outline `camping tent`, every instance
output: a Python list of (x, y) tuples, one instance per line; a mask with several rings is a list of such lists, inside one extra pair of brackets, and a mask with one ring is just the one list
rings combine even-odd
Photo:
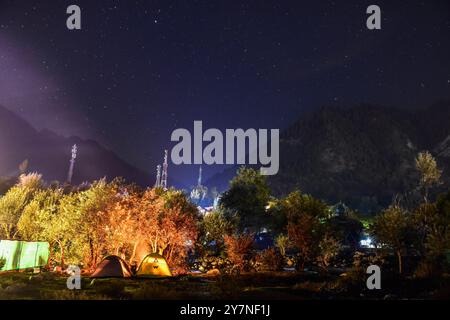
[(91, 276), (93, 278), (119, 277), (124, 278), (131, 277), (132, 273), (128, 265), (124, 260), (117, 256), (108, 256), (102, 260), (102, 261), (97, 267), (95, 271)]
[(17, 270), (38, 267), (43, 267), (48, 264), (49, 254), (49, 243), (45, 242), (30, 242), (22, 241), (0, 240), (0, 271)]
[(139, 277), (171, 277), (172, 275), (170, 271), (169, 267), (164, 257), (156, 253), (153, 253), (146, 256), (142, 261), (140, 265), (136, 274)]

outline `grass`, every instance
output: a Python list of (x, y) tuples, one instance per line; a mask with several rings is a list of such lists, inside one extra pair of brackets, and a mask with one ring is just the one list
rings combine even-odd
[[(407, 288), (406, 292), (391, 291), (373, 292), (364, 291), (364, 293), (341, 290), (342, 277), (303, 273), (275, 272), (245, 273), (238, 276), (221, 275), (214, 277), (203, 275), (189, 275), (172, 278), (162, 279), (91, 279), (87, 277), (82, 277), (81, 290), (68, 290), (66, 286), (67, 276), (48, 272), (37, 274), (22, 272), (0, 273), (0, 299), (67, 300), (150, 300), (243, 299), (273, 300), (320, 299), (381, 299), (386, 296), (400, 298), (417, 298), (421, 299), (438, 298), (449, 298), (450, 290), (450, 281), (448, 277), (437, 284), (433, 282), (410, 280), (405, 280), (400, 287)], [(395, 282), (392, 287), (397, 287), (401, 284)], [(389, 284), (385, 284), (385, 288), (389, 288)]]

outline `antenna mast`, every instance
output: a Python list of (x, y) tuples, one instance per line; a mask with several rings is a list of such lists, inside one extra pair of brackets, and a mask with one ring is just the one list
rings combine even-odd
[(72, 182), (73, 172), (74, 168), (75, 160), (77, 156), (77, 154), (78, 148), (76, 144), (74, 145), (73, 146), (71, 152), (71, 157), (69, 170), (67, 180), (67, 181), (70, 185)]
[(199, 186), (203, 185), (202, 184), (202, 166), (200, 166), (199, 170), (198, 185)]
[(167, 189), (168, 173), (168, 152), (169, 151), (165, 150), (164, 157), (164, 161), (162, 169), (161, 186), (165, 191)]
[(156, 179), (155, 188), (157, 188), (161, 186), (161, 165), (157, 165), (157, 170)]

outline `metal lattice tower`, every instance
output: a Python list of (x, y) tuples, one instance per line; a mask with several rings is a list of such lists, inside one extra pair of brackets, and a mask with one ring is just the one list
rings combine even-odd
[(69, 169), (67, 180), (67, 181), (70, 185), (72, 182), (73, 172), (74, 168), (75, 160), (77, 156), (78, 148), (76, 144), (72, 147), (71, 154), (72, 152), (71, 157)]
[(161, 165), (157, 165), (157, 169), (156, 180), (155, 187), (157, 188), (161, 186)]
[(199, 186), (203, 185), (202, 184), (202, 166), (200, 166), (199, 170), (198, 185)]
[(169, 151), (165, 150), (164, 157), (164, 161), (162, 169), (161, 183), (161, 187), (166, 190), (167, 189), (168, 173), (168, 152)]

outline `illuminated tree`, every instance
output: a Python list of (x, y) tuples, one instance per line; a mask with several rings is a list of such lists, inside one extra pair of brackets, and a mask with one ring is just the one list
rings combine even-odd
[(341, 244), (337, 239), (332, 236), (327, 234), (320, 242), (319, 245), (320, 250), (319, 261), (324, 268), (328, 267), (333, 259), (339, 254), (342, 249), (342, 245)]
[(432, 155), (427, 151), (425, 152), (419, 153), (415, 161), (416, 167), (420, 174), (420, 178), (419, 187), (423, 190), (424, 200), (427, 204), (428, 201), (429, 189), (434, 186), (439, 184), (442, 172), (438, 167), (436, 161)]
[(319, 244), (324, 231), (324, 226), (321, 222), (327, 215), (327, 206), (321, 201), (314, 198), (309, 195), (302, 194), (298, 191), (294, 191), (282, 200), (282, 209), (287, 221), (287, 231), (289, 239), (292, 244), (298, 251), (299, 261), (298, 268), (303, 269), (306, 264), (312, 262), (317, 256), (319, 252)]
[(87, 190), (77, 193), (77, 201), (75, 210), (77, 211), (76, 217), (80, 222), (77, 232), (77, 236), (73, 240), (78, 248), (80, 254), (84, 259), (85, 264), (93, 268), (101, 259), (107, 245), (105, 229), (109, 224), (105, 220), (105, 215), (109, 215), (107, 210), (111, 203), (115, 203), (118, 198), (122, 196), (119, 189), (119, 185), (114, 182), (108, 183), (103, 179), (92, 184)]
[(149, 245), (153, 252), (157, 252), (165, 256), (169, 264), (173, 264), (182, 265), (189, 249), (197, 239), (198, 212), (193, 204), (189, 202), (184, 194), (178, 191), (170, 190), (159, 195), (160, 190), (156, 189), (150, 189), (145, 192), (140, 202), (139, 211), (139, 233), (142, 239)]
[(45, 225), (49, 223), (49, 217), (58, 214), (59, 200), (62, 198), (63, 194), (61, 189), (45, 189), (37, 192), (36, 193), (31, 201), (26, 205), (18, 222), (18, 229), (20, 236), (20, 238), (26, 241), (41, 241), (46, 240), (44, 231), (47, 226)]
[[(104, 219), (109, 250), (113, 249), (117, 254), (120, 250), (128, 255), (130, 262), (138, 260), (150, 252), (156, 252), (163, 255), (172, 266), (181, 266), (184, 262), (188, 251), (193, 245), (197, 238), (198, 211), (189, 201), (183, 193), (172, 190), (164, 191), (160, 189), (148, 189), (142, 194), (132, 193), (122, 197), (105, 212)], [(142, 249), (143, 253), (138, 257), (137, 249)]]
[(110, 205), (102, 214), (102, 227), (105, 232), (106, 240), (106, 249), (109, 253), (127, 255), (130, 263), (135, 260), (137, 247), (145, 242), (147, 228), (152, 226), (152, 218), (143, 214), (142, 209), (142, 195), (136, 192), (131, 192), (125, 195), (121, 195), (118, 200)]
[(0, 197), (0, 224), (1, 228), (0, 233), (1, 237), (5, 239), (12, 239), (16, 238), (18, 232), (17, 228), (17, 224), (25, 207), (33, 199), (33, 194), (41, 188), (43, 184), (41, 175), (34, 173), (26, 175), (21, 175), (18, 183), (7, 192), (4, 196)]
[(42, 175), (38, 173), (34, 172), (33, 173), (25, 174), (21, 174), (19, 178), (18, 185), (19, 187), (26, 188), (30, 190), (37, 190), (43, 188), (44, 184), (42, 179)]
[(277, 236), (275, 240), (275, 245), (279, 250), (281, 255), (284, 257), (286, 256), (286, 250), (289, 248), (290, 244), (289, 238), (287, 235), (281, 234)]
[(409, 213), (401, 207), (395, 205), (388, 208), (375, 218), (372, 228), (372, 234), (374, 235), (375, 239), (379, 245), (389, 247), (393, 249), (398, 259), (398, 270), (401, 275), (403, 270), (402, 261), (403, 256), (411, 245), (413, 237), (413, 233), (414, 229), (412, 223)]
[(201, 234), (201, 243), (202, 247), (207, 246), (212, 242), (216, 242), (215, 243), (216, 250), (220, 252), (224, 247), (224, 236), (227, 234), (231, 234), (234, 230), (234, 226), (227, 220), (223, 216), (220, 211), (213, 211), (205, 216), (201, 222), (200, 226)]
[(254, 244), (254, 234), (238, 234), (234, 235), (225, 235), (224, 239), (228, 258), (232, 263), (238, 270), (243, 271), (247, 266), (248, 261), (250, 257)]

